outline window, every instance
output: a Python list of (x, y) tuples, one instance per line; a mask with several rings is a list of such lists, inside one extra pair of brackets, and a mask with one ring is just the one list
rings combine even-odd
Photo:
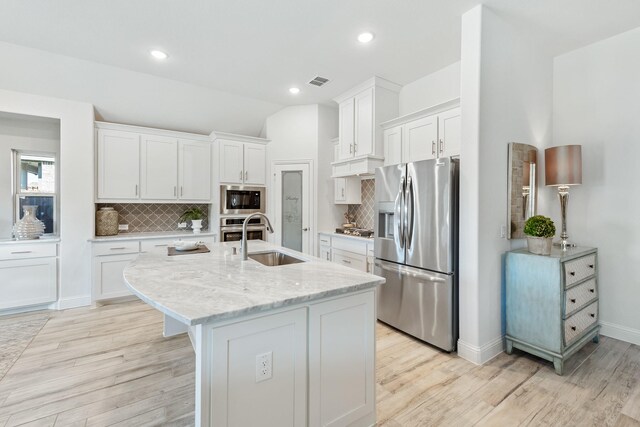
[(20, 219), (24, 216), (23, 206), (32, 205), (38, 206), (36, 217), (45, 223), (45, 234), (55, 234), (57, 230), (57, 181), (56, 158), (54, 153), (29, 153), (15, 150), (15, 169), (16, 173), (15, 182), (15, 220)]

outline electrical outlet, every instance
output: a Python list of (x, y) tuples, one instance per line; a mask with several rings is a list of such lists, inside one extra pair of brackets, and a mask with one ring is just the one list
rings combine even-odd
[(118, 226), (118, 230), (121, 231), (128, 231), (129, 227), (128, 224), (119, 224)]
[(256, 370), (255, 374), (256, 378), (256, 383), (264, 381), (272, 378), (272, 352), (267, 352), (256, 356)]
[(187, 223), (185, 222), (180, 222), (182, 223), (178, 223), (178, 229), (186, 229), (187, 227)]
[(500, 226), (500, 237), (502, 238), (506, 238), (506, 224), (505, 226), (504, 224)]

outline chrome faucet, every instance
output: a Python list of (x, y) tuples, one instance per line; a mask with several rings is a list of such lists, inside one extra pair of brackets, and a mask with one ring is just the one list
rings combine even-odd
[(269, 218), (265, 214), (259, 213), (254, 213), (246, 217), (243, 223), (242, 228), (242, 237), (241, 244), (242, 260), (248, 260), (247, 237), (247, 226), (251, 218), (259, 216), (264, 218), (267, 223), (267, 229), (270, 233), (274, 233), (274, 230), (271, 224)]

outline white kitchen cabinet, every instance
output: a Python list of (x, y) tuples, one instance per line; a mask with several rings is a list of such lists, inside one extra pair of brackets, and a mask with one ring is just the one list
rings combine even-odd
[(332, 426), (362, 426), (375, 424), (375, 395), (374, 391), (375, 377), (375, 318), (374, 291), (363, 293), (310, 305), (309, 310), (309, 347), (308, 352), (309, 368), (309, 427)]
[(361, 181), (359, 177), (349, 177), (347, 178), (334, 178), (334, 200), (335, 204), (361, 204)]
[(186, 201), (208, 201), (212, 198), (211, 189), (211, 143), (191, 140), (181, 139), (178, 146), (178, 199)]
[(367, 256), (335, 248), (332, 248), (332, 261), (336, 263), (341, 264), (367, 273)]
[(137, 258), (138, 254), (137, 252), (133, 254), (127, 254), (111, 255), (94, 257), (93, 262), (93, 301), (131, 295), (131, 291), (126, 286), (123, 276), (123, 272), (125, 268), (129, 263)]
[(354, 152), (355, 156), (375, 154), (374, 115), (374, 87), (365, 90), (359, 93), (355, 97), (355, 129)]
[(324, 234), (319, 234), (319, 258), (327, 261), (331, 261), (331, 238)]
[(348, 159), (354, 156), (353, 146), (355, 138), (355, 110), (354, 112), (355, 100), (351, 98), (344, 101), (339, 104), (339, 159)]
[(175, 200), (178, 196), (177, 178), (178, 172), (178, 164), (177, 160), (178, 154), (178, 142), (175, 138), (143, 134), (141, 137), (141, 163), (140, 167), (141, 187), (141, 199), (146, 200)]
[(139, 189), (140, 181), (140, 134), (109, 129), (98, 129), (97, 136), (97, 198), (118, 200), (125, 199), (138, 199), (140, 195)]
[(266, 181), (266, 147), (261, 144), (257, 144), (226, 140), (220, 140), (219, 147), (220, 153), (219, 160), (220, 182), (229, 184), (265, 185)]
[(319, 233), (319, 242), (320, 258), (327, 259), (339, 264), (365, 272), (373, 273), (374, 259), (374, 243), (372, 239), (361, 238), (333, 233)]
[(459, 101), (458, 99), (398, 118), (382, 124), (384, 130), (383, 134), (385, 159), (383, 164), (390, 165), (432, 159), (439, 157), (448, 157), (460, 155), (460, 114)]
[[(10, 260), (0, 261), (0, 310), (18, 308), (55, 302), (57, 298), (57, 257), (30, 258), (18, 258)], [(23, 248), (15, 248), (16, 252), (23, 251)]]

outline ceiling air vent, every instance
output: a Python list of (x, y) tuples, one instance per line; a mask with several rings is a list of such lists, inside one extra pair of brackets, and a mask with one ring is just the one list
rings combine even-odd
[(308, 84), (320, 87), (329, 82), (329, 79), (323, 77), (317, 76), (312, 79), (312, 80), (308, 82)]

